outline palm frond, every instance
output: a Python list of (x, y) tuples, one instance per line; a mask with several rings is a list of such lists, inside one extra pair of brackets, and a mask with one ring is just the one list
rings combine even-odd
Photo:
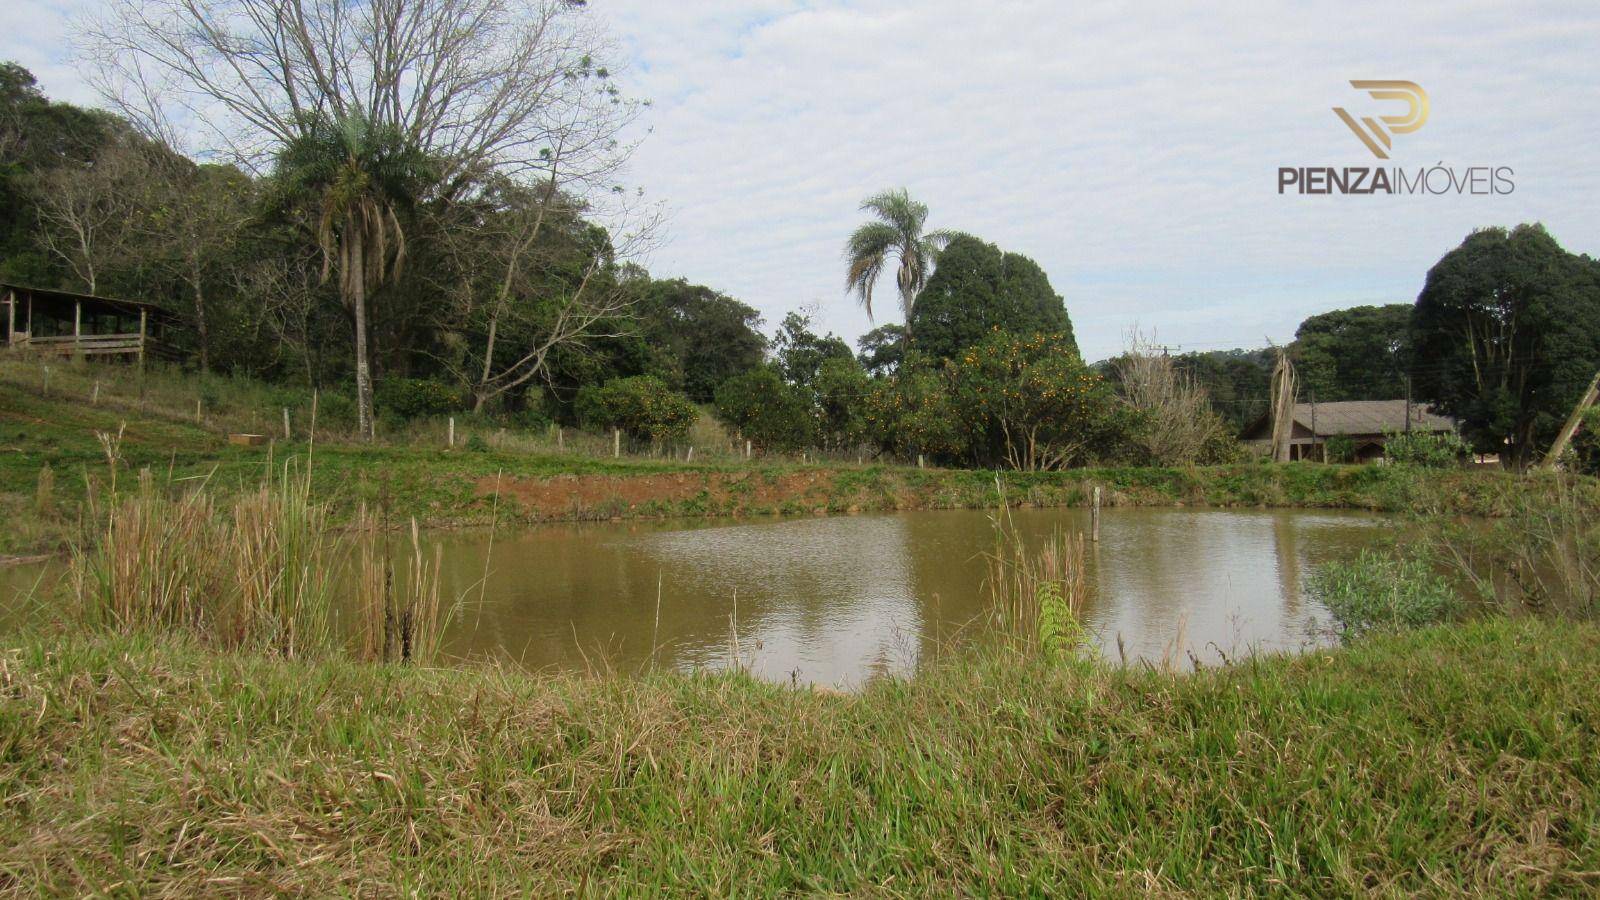
[(846, 290), (857, 294), (870, 318), (872, 314), (872, 290), (892, 249), (899, 243), (900, 235), (892, 226), (882, 222), (869, 222), (857, 228), (848, 239), (844, 253), (847, 264)]

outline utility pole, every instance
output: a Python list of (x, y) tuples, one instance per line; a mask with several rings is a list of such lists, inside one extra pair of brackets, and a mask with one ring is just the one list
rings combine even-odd
[(1408, 373), (1404, 378), (1406, 391), (1405, 422), (1405, 431), (1408, 435), (1412, 429), (1412, 419), (1413, 415), (1412, 410), (1413, 403), (1412, 398), (1412, 389), (1410, 377)]
[(1581, 422), (1583, 412), (1600, 398), (1600, 372), (1597, 373), (1572, 411), (1544, 459), (1538, 466), (1539, 471), (1552, 471)]

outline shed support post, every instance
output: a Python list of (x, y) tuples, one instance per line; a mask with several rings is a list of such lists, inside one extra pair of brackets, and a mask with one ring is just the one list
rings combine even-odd
[(7, 314), (8, 318), (7, 337), (8, 346), (16, 344), (16, 317), (15, 312), (16, 302), (16, 295), (15, 291), (9, 291), (7, 298)]
[(147, 323), (146, 319), (147, 311), (142, 308), (140, 310), (139, 336), (137, 356), (139, 364), (142, 370), (145, 361), (145, 357), (147, 334)]

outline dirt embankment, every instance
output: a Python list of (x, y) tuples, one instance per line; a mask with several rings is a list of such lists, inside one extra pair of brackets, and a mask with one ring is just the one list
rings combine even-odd
[(502, 505), (519, 518), (536, 521), (617, 518), (636, 516), (694, 516), (822, 513), (914, 508), (926, 505), (925, 493), (885, 475), (851, 477), (836, 471), (821, 469), (773, 473), (757, 471), (729, 472), (688, 472), (625, 476), (579, 474), (544, 477), (479, 478), (475, 483), (475, 494), (484, 499), (499, 492)]

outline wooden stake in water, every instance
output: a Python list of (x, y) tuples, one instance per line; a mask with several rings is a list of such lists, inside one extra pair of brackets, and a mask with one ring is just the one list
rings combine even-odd
[(1100, 538), (1100, 519), (1101, 497), (1101, 489), (1098, 485), (1093, 488), (1093, 495), (1091, 521), (1092, 541), (1098, 542)]
[(447, 446), (453, 448), (454, 444), (455, 430), (455, 422), (453, 416), (448, 419), (447, 440)]

